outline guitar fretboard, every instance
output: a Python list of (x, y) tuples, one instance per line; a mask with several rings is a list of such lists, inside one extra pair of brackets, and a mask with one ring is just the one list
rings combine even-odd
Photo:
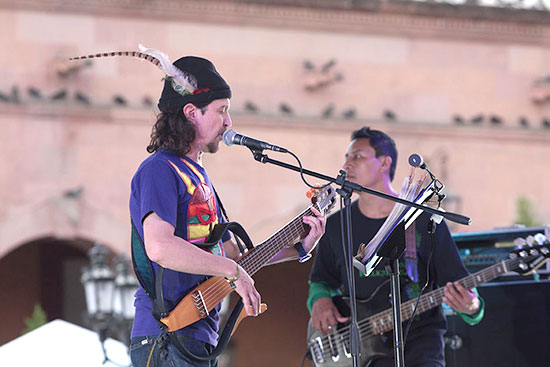
[(313, 207), (309, 207), (278, 231), (263, 242), (257, 245), (252, 252), (238, 261), (239, 265), (243, 267), (248, 274), (253, 275), (271, 260), (276, 254), (293, 241), (305, 235), (306, 231), (306, 226), (303, 222), (303, 217), (313, 215), (311, 208)]
[[(459, 280), (459, 283), (467, 289), (471, 289), (494, 279), (507, 272), (520, 261), (516, 259), (509, 259), (501, 262)], [(370, 326), (369, 330), (371, 334), (378, 334), (393, 330), (393, 323), (392, 308), (371, 316), (368, 320)], [(439, 288), (420, 297), (416, 313), (422, 313), (439, 305), (443, 302), (444, 288)], [(416, 305), (418, 298), (401, 303), (401, 313), (403, 321), (410, 319)]]

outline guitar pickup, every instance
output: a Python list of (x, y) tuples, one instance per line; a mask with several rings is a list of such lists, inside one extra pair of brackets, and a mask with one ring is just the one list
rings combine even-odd
[[(348, 336), (344, 338), (342, 335), (342, 344), (344, 352), (344, 355), (349, 359), (351, 359), (352, 358), (350, 341), (350, 335), (348, 335)], [(360, 356), (360, 353), (359, 354)]]
[(336, 338), (339, 336), (327, 335), (331, 352), (331, 357), (333, 361), (334, 362), (338, 362), (340, 358), (340, 354), (338, 351), (338, 342)]

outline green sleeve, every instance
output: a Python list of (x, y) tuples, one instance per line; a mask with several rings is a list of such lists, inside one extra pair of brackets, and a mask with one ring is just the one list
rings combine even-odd
[(337, 295), (341, 295), (340, 289), (336, 289), (329, 287), (327, 283), (321, 282), (313, 282), (309, 281), (309, 286), (310, 284), (307, 302), (307, 306), (311, 315), (313, 304), (319, 299), (325, 297), (331, 298)]
[(478, 311), (474, 314), (471, 315), (458, 312), (457, 313), (465, 322), (471, 326), (478, 324), (482, 319), (484, 315), (484, 308), (485, 304), (484, 300), (480, 297), (476, 289), (474, 289), (474, 291), (478, 297), (480, 302), (480, 306)]

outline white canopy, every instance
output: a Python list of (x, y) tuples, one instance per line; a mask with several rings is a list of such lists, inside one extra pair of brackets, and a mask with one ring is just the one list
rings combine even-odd
[(117, 367), (130, 365), (130, 360), (127, 351), (128, 347), (118, 341), (111, 339), (105, 340), (105, 348), (109, 360), (103, 365), (104, 356), (98, 334), (92, 331), (59, 319), (48, 323), (18, 338), (0, 346), (0, 365), (8, 366), (35, 367), (39, 366), (72, 367)]

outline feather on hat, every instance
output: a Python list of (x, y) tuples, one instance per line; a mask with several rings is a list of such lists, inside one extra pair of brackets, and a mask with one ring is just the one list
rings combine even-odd
[(161, 69), (165, 74), (165, 84), (158, 105), (159, 109), (164, 112), (176, 112), (182, 109), (187, 103), (200, 104), (202, 105), (207, 104), (216, 99), (225, 98), (231, 98), (231, 91), (229, 86), (217, 71), (212, 63), (208, 60), (203, 58), (190, 56), (180, 58), (172, 63), (166, 54), (154, 49), (144, 47), (143, 45), (138, 45), (141, 52), (135, 51), (121, 51), (117, 52), (101, 53), (93, 55), (74, 57), (68, 60), (89, 59), (102, 57), (121, 56), (127, 56), (140, 58), (149, 61)]

